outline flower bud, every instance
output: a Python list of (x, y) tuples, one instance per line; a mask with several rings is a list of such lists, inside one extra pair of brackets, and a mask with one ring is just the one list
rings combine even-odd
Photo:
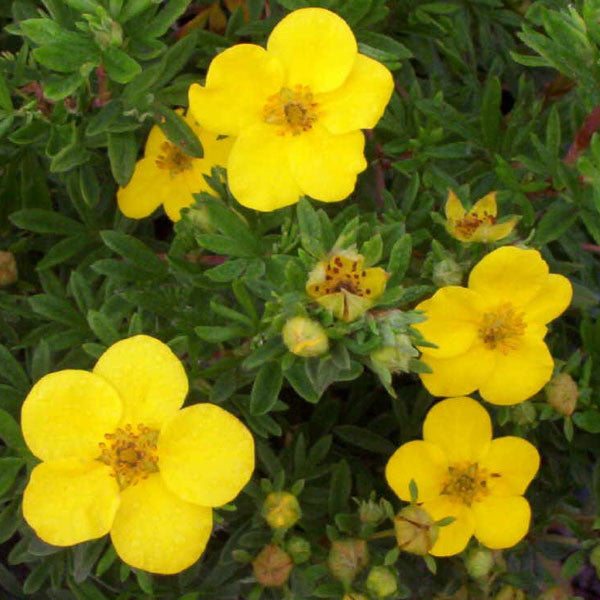
[(304, 538), (297, 536), (293, 536), (288, 541), (286, 545), (286, 550), (292, 558), (295, 564), (300, 564), (309, 560), (311, 553), (310, 543)]
[(509, 585), (504, 585), (500, 590), (495, 596), (494, 600), (526, 600), (526, 594), (521, 590)]
[(18, 275), (16, 260), (12, 252), (6, 251), (0, 251), (0, 287), (11, 285), (17, 281)]
[(407, 372), (410, 370), (409, 365), (411, 358), (418, 356), (418, 352), (412, 344), (410, 337), (405, 334), (397, 334), (395, 337), (395, 344), (392, 346), (384, 346), (372, 352), (370, 356), (372, 360), (382, 363), (387, 368), (392, 372)]
[(277, 587), (283, 585), (287, 580), (293, 567), (293, 563), (291, 557), (283, 550), (278, 546), (272, 544), (264, 547), (252, 563), (254, 575), (259, 584), (266, 587)]
[(286, 530), (290, 528), (301, 518), (302, 512), (296, 496), (288, 492), (279, 491), (281, 492), (271, 492), (266, 498), (262, 508), (262, 515), (273, 530)]
[(392, 570), (384, 566), (376, 566), (371, 568), (367, 577), (366, 584), (367, 589), (371, 595), (377, 598), (384, 598), (395, 593), (397, 589), (397, 583), (396, 578)]
[(186, 220), (201, 232), (213, 233), (217, 231), (217, 230), (210, 216), (206, 205), (202, 203), (197, 203), (189, 207), (184, 213)]
[(530, 424), (534, 422), (536, 417), (536, 411), (534, 405), (530, 402), (525, 401), (513, 407), (511, 412), (512, 420), (515, 424), (520, 425), (526, 425)]
[(331, 575), (335, 578), (339, 580), (345, 585), (350, 585), (354, 579), (363, 569), (369, 563), (369, 556), (367, 544), (364, 540), (353, 538), (342, 540), (336, 540), (332, 542), (328, 558), (328, 565)]
[(316, 357), (325, 353), (328, 349), (329, 345), (329, 341), (326, 333), (322, 326), (317, 322), (305, 317), (299, 316), (289, 319), (285, 324), (282, 331), (283, 341), (289, 351), (298, 356), (305, 357)]
[(479, 548), (475, 548), (468, 552), (465, 560), (465, 564), (469, 575), (475, 579), (483, 579), (489, 574), (494, 564), (494, 560), (492, 552), (486, 548), (480, 547)]
[(422, 508), (411, 504), (400, 511), (396, 516), (394, 520), (395, 533), (398, 545), (401, 550), (422, 556), (428, 553), (436, 542), (439, 532), (439, 528), (429, 514)]
[(362, 593), (354, 592), (349, 592), (345, 594), (344, 595), (342, 600), (369, 600), (369, 598), (363, 594)]
[(546, 386), (545, 390), (548, 403), (559, 413), (565, 416), (572, 415), (576, 407), (579, 393), (577, 385), (571, 376), (567, 373), (563, 372), (554, 377)]
[(432, 279), (435, 285), (439, 287), (454, 285), (461, 285), (463, 278), (463, 271), (459, 264), (451, 258), (446, 258), (441, 261), (436, 263), (433, 268)]
[(600, 544), (593, 548), (590, 554), (589, 559), (593, 567), (595, 568), (597, 576), (600, 580)]
[(359, 517), (362, 522), (375, 524), (381, 521), (385, 516), (385, 512), (381, 504), (371, 499), (370, 500), (361, 502), (359, 508)]
[(563, 589), (559, 587), (552, 587), (544, 592), (541, 596), (539, 596), (538, 600), (569, 600), (571, 597), (571, 595)]

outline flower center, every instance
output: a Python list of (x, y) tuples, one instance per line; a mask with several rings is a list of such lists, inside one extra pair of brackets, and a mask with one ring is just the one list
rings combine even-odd
[(455, 224), (456, 229), (466, 238), (470, 238), (482, 225), (493, 225), (497, 222), (495, 217), (484, 212), (482, 215), (474, 214), (466, 214), (463, 218), (456, 221)]
[(275, 125), (280, 128), (278, 132), (281, 136), (287, 133), (298, 135), (304, 131), (310, 130), (318, 115), (316, 110), (318, 105), (314, 101), (313, 94), (308, 86), (296, 85), (293, 90), (285, 87), (276, 94), (269, 97), (263, 109), (263, 120), (267, 123)]
[(480, 469), (477, 463), (467, 463), (465, 464), (456, 464), (448, 466), (448, 478), (442, 490), (442, 494), (451, 496), (455, 499), (469, 506), (474, 502), (480, 500), (489, 493), (487, 485), (487, 481), (489, 477), (499, 476), (496, 474), (489, 475), (485, 469)]
[(363, 297), (370, 297), (372, 293), (371, 289), (365, 286), (365, 281), (367, 274), (365, 270), (360, 270), (358, 261), (348, 260), (344, 261), (338, 256), (333, 256), (326, 267), (326, 274), (325, 281), (321, 284), (313, 286), (317, 296), (322, 296), (337, 293), (343, 290), (355, 295)]
[(172, 175), (177, 175), (192, 168), (192, 159), (173, 144), (169, 142), (163, 142), (160, 147), (162, 152), (156, 159), (155, 162), (156, 166), (160, 169), (169, 170)]
[(151, 429), (139, 423), (136, 430), (128, 423), (124, 428), (117, 428), (114, 433), (108, 433), (104, 435), (108, 443), (100, 442), (101, 453), (98, 460), (112, 467), (113, 471), (112, 475), (116, 478), (120, 488), (124, 489), (130, 485), (134, 485), (141, 479), (147, 478), (150, 474), (158, 471), (158, 458), (156, 450), (159, 431)]
[(495, 310), (484, 314), (483, 319), (478, 330), (480, 338), (489, 349), (498, 350), (505, 354), (517, 348), (519, 342), (519, 338), (523, 335), (526, 328), (526, 324), (523, 320), (524, 312), (517, 313), (510, 303), (503, 303)]

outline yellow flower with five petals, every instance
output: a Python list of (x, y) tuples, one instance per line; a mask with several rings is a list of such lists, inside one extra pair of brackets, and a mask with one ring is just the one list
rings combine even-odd
[(421, 359), (432, 369), (432, 373), (419, 374), (425, 386), (435, 396), (457, 396), (478, 391), (484, 399), (494, 404), (509, 405), (520, 403), (538, 392), (551, 379), (554, 363), (544, 340), (547, 330), (546, 324), (560, 315), (568, 306), (572, 297), (572, 288), (568, 279), (558, 274), (550, 274), (548, 266), (538, 251), (506, 246), (495, 250), (482, 259), (471, 271), (467, 288), (456, 286), (445, 286), (415, 308), (425, 312), (427, 320), (413, 325), (429, 342), (436, 344), (437, 348), (421, 347)]
[(386, 466), (386, 478), (390, 486), (401, 499), (411, 501), (410, 483), (413, 479), (418, 489), (418, 502), (435, 521), (454, 516), (454, 522), (439, 528), (439, 535), (430, 552), (436, 556), (449, 556), (462, 552), (473, 534), (484, 545), (492, 549), (511, 548), (524, 537), (529, 528), (531, 512), (528, 502), (522, 495), (538, 470), (540, 459), (536, 448), (524, 439), (511, 436), (492, 439), (492, 427), (489, 415), (479, 403), (467, 396), (442, 400), (430, 410), (423, 424), (423, 439), (405, 443), (393, 454)]
[(166, 345), (152, 337), (140, 335), (115, 343), (101, 356), (91, 373), (83, 370), (64, 370), (47, 375), (35, 384), (22, 406), (22, 429), (28, 448), (42, 461), (33, 470), (23, 498), (23, 515), (42, 541), (58, 546), (68, 546), (110, 534), (118, 555), (131, 566), (160, 574), (176, 573), (192, 565), (203, 552), (212, 530), (212, 508), (230, 502), (250, 479), (254, 466), (254, 441), (248, 429), (233, 415), (213, 404), (196, 404), (180, 410), (188, 390), (187, 376), (181, 363)]
[(205, 86), (191, 85), (189, 92), (190, 110), (202, 126), (212, 132), (236, 137), (228, 163), (228, 181), (234, 197), (243, 205), (260, 211), (270, 211), (295, 203), (304, 194), (326, 202), (341, 201), (353, 192), (357, 175), (367, 167), (363, 154), (364, 136), (360, 129), (373, 128), (383, 113), (393, 90), (393, 79), (388, 69), (378, 62), (359, 53), (355, 37), (345, 21), (330, 11), (320, 8), (306, 8), (293, 11), (277, 25), (269, 37), (266, 50), (254, 44), (239, 44), (226, 50), (213, 59), (208, 70)]
[(171, 221), (179, 221), (181, 209), (194, 203), (193, 195), (204, 191), (213, 193), (203, 176), (210, 174), (212, 168), (216, 166), (226, 167), (229, 153), (232, 145), (232, 140), (227, 138), (223, 139), (202, 129), (195, 120), (188, 114), (185, 118), (188, 124), (202, 143), (204, 154), (203, 158), (195, 158), (182, 152), (176, 145), (169, 141), (157, 125), (152, 128), (146, 143), (144, 158), (137, 162), (132, 178), (126, 186), (119, 189), (117, 193), (117, 199), (120, 210), (125, 216), (136, 219), (148, 216), (162, 204)]
[(497, 205), (496, 198), (497, 192), (492, 192), (479, 199), (469, 211), (465, 210), (461, 202), (454, 192), (450, 189), (445, 207), (446, 220), (446, 229), (453, 237), (463, 242), (483, 242), (487, 243), (497, 241), (506, 237), (512, 232), (518, 221), (519, 217), (514, 217), (501, 223), (497, 223)]

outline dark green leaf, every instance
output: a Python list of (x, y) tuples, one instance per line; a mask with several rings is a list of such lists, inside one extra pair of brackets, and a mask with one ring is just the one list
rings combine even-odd
[(261, 415), (267, 413), (274, 406), (277, 401), (283, 380), (283, 375), (279, 362), (275, 361), (265, 364), (261, 367), (256, 377), (251, 391), (250, 402), (250, 411), (252, 415)]

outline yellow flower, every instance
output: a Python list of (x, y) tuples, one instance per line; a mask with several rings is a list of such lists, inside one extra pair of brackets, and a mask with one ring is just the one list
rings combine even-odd
[(450, 189), (445, 207), (446, 221), (446, 229), (453, 237), (463, 242), (490, 242), (497, 241), (507, 236), (511, 233), (518, 221), (519, 217), (514, 217), (502, 223), (497, 224), (496, 220), (497, 214), (496, 192), (492, 192), (477, 201), (468, 213), (454, 192)]
[(566, 277), (549, 273), (548, 266), (538, 251), (507, 246), (495, 250), (482, 259), (471, 271), (467, 288), (456, 286), (443, 287), (431, 298), (418, 305), (416, 309), (424, 311), (427, 321), (413, 325), (430, 342), (437, 344), (437, 348), (421, 348), (423, 360), (434, 372), (419, 375), (432, 395), (443, 396), (457, 396), (478, 391), (485, 400), (494, 404), (505, 405), (517, 404), (534, 395), (550, 380), (553, 369), (553, 360), (544, 341), (547, 330), (546, 324), (560, 315), (569, 305), (572, 295), (572, 286)]
[(295, 203), (303, 193), (326, 202), (341, 201), (353, 192), (357, 174), (367, 167), (363, 154), (364, 137), (360, 129), (373, 128), (382, 115), (393, 90), (391, 73), (379, 62), (358, 53), (356, 40), (349, 26), (333, 12), (319, 8), (306, 8), (292, 12), (277, 25), (269, 37), (266, 50), (254, 44), (239, 44), (226, 50), (214, 58), (209, 68), (204, 87), (194, 83), (189, 90), (190, 110), (202, 126), (213, 132), (236, 137), (228, 163), (228, 180), (232, 193), (241, 204), (257, 210), (270, 211)]
[(217, 136), (202, 129), (189, 114), (184, 118), (203, 144), (204, 157), (200, 159), (184, 154), (180, 149), (169, 141), (158, 126), (153, 127), (146, 142), (144, 158), (137, 162), (132, 178), (126, 186), (118, 190), (117, 197), (119, 207), (125, 216), (137, 219), (149, 216), (161, 203), (171, 220), (179, 221), (181, 209), (194, 203), (193, 195), (204, 191), (213, 193), (202, 175), (209, 174), (214, 166), (226, 166), (228, 157), (233, 141), (229, 139), (217, 139)]
[(176, 573), (193, 564), (204, 550), (212, 529), (212, 507), (220, 506), (232, 500), (250, 479), (254, 466), (254, 445), (252, 435), (239, 420), (226, 411), (212, 404), (197, 404), (180, 410), (188, 390), (188, 381), (182, 364), (166, 345), (151, 337), (140, 335), (115, 343), (100, 357), (92, 372), (65, 369), (45, 376), (32, 388), (22, 407), (22, 425), (25, 441), (35, 456), (42, 460), (33, 470), (23, 498), (23, 513), (26, 520), (42, 540), (57, 546), (68, 546), (110, 534), (116, 550), (122, 560), (134, 567), (161, 574)]
[(411, 501), (409, 486), (412, 479), (417, 484), (418, 502), (436, 521), (452, 516), (456, 519), (450, 524), (439, 528), (439, 535), (430, 553), (437, 556), (448, 556), (462, 552), (473, 534), (484, 545), (493, 549), (512, 547), (522, 539), (528, 531), (531, 511), (528, 503), (522, 495), (539, 468), (539, 454), (534, 446), (522, 438), (507, 436), (492, 440), (492, 427), (489, 415), (479, 403), (467, 396), (442, 400), (430, 410), (423, 425), (423, 439), (405, 443), (393, 454), (386, 466), (386, 478), (390, 486), (401, 499)]
[(385, 289), (388, 275), (381, 267), (363, 269), (364, 260), (361, 255), (350, 251), (343, 251), (333, 255), (328, 261), (320, 261), (310, 273), (306, 288), (307, 293), (319, 304), (333, 313), (335, 317), (347, 322), (353, 321), (370, 307), (375, 299), (381, 295)]

